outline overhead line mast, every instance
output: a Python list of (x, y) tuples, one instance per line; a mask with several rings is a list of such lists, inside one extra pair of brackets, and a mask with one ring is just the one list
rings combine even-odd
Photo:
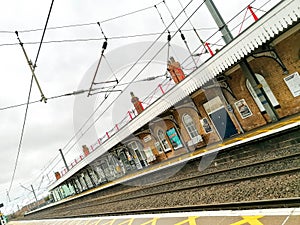
[(24, 47), (24, 45), (20, 39), (18, 32), (19, 31), (15, 31), (15, 33), (16, 35), (23, 52), (30, 69), (32, 74), (32, 76), (34, 79), (40, 92), (41, 96), (41, 100), (40, 100), (41, 102), (44, 101), (44, 103), (47, 103), (47, 99), (44, 94), (38, 81), (35, 73), (36, 63), (32, 64), (32, 62), (28, 57), (28, 56)]

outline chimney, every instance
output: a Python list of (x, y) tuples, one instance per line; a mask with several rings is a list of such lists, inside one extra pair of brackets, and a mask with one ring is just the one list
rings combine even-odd
[(89, 155), (90, 152), (89, 151), (88, 147), (85, 145), (82, 146), (82, 147), (84, 155), (86, 156)]
[(175, 61), (173, 57), (170, 57), (170, 60), (168, 62), (168, 70), (171, 75), (172, 78), (175, 83), (177, 84), (182, 81), (185, 77), (185, 76), (182, 69), (181, 68), (180, 64), (178, 63), (180, 62)]
[(138, 97), (135, 96), (133, 92), (130, 92), (131, 96), (131, 101), (133, 104), (138, 114), (140, 114), (144, 109), (143, 105), (142, 104), (139, 100)]

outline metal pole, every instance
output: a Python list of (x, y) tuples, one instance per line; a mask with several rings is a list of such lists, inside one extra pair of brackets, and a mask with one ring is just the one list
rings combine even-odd
[(9, 193), (10, 192), (6, 191), (7, 192), (7, 196), (10, 203), (11, 202), (10, 195), (9, 197)]
[(59, 151), (60, 153), (66, 168), (67, 168), (67, 171), (69, 171), (69, 168), (67, 164), (64, 156), (61, 149), (59, 149)]
[[(245, 77), (248, 79), (251, 85), (254, 89), (261, 102), (263, 104), (266, 111), (272, 121), (278, 121), (279, 117), (270, 100), (266, 93), (262, 87), (262, 86), (251, 69), (249, 64), (248, 64), (246, 58), (239, 63), (239, 64)], [(227, 44), (233, 40), (233, 37), (231, 33), (215, 5), (214, 6), (213, 0), (206, 0), (205, 3), (212, 16), (221, 32), (222, 33), (224, 42)]]
[(36, 201), (38, 201), (35, 191), (33, 187), (33, 185), (31, 185), (32, 191), (34, 195)]
[(230, 31), (224, 21), (218, 10), (214, 4), (212, 0), (206, 0), (205, 3), (212, 16), (221, 32), (223, 36), (223, 38), (226, 44), (232, 41), (233, 37)]
[(24, 47), (24, 46), (20, 39), (18, 35), (18, 32), (16, 31), (17, 38), (21, 47), (27, 62), (31, 71), (33, 77), (36, 83), (41, 95), (41, 101), (45, 101), (43, 102), (47, 103), (47, 99), (44, 94), (39, 83), (35, 74), (35, 71), (36, 65), (33, 65), (30, 59), (29, 59)]

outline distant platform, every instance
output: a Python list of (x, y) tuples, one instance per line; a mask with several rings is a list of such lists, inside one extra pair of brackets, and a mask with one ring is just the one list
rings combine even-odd
[(300, 208), (282, 208), (280, 209), (271, 209), (241, 210), (234, 211), (230, 210), (222, 211), (189, 212), (160, 214), (152, 214), (129, 216), (95, 217), (64, 219), (43, 220), (23, 221), (12, 221), (7, 224), (10, 225), (57, 225), (61, 224), (66, 225), (300, 225)]

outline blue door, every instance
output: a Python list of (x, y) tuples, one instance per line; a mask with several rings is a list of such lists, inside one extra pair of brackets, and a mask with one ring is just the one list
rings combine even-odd
[(224, 107), (221, 108), (213, 112), (209, 115), (215, 126), (221, 138), (224, 139), (228, 138), (237, 134), (237, 131), (232, 121)]

